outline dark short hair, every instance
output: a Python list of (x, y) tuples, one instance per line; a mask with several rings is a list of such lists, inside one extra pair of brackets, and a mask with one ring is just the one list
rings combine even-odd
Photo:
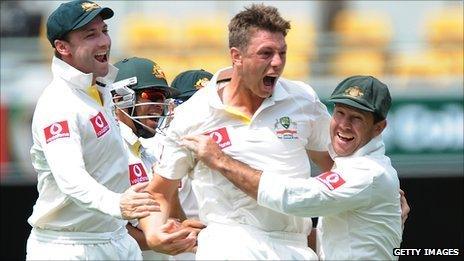
[(270, 6), (266, 6), (262, 4), (252, 4), (251, 6), (240, 12), (233, 17), (228, 26), (229, 32), (229, 48), (236, 47), (242, 50), (248, 46), (251, 34), (258, 30), (265, 30), (271, 32), (276, 32), (281, 33), (285, 36), (291, 27), (290, 22), (282, 18), (277, 8)]

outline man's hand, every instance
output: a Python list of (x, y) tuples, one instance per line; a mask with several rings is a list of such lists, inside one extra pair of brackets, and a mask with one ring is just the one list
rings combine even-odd
[(198, 231), (206, 227), (201, 221), (193, 219), (187, 219), (182, 222), (182, 227), (188, 227), (196, 229), (200, 229)]
[[(187, 219), (182, 222), (182, 227), (189, 228), (190, 228), (195, 235), (196, 236), (198, 236), (199, 232), (204, 228), (206, 227), (201, 221), (193, 219)], [(197, 244), (196, 244), (191, 248), (187, 249), (186, 252), (191, 252), (195, 253), (197, 249)]]
[(407, 202), (404, 191), (400, 189), (399, 191), (400, 193), (401, 212), (402, 223), (402, 227), (404, 230), (404, 225), (408, 217), (408, 215), (411, 209), (410, 208)]
[(150, 182), (142, 182), (144, 183), (139, 183), (132, 186), (123, 193), (120, 200), (120, 206), (122, 217), (123, 219), (128, 220), (139, 218), (147, 217), (151, 212), (160, 211), (159, 204), (156, 202), (151, 194), (143, 191)]
[(161, 226), (158, 231), (154, 233), (150, 233), (149, 238), (147, 238), (148, 246), (154, 251), (171, 255), (176, 255), (183, 252), (189, 252), (193, 250), (196, 245), (196, 241), (198, 232), (196, 230), (189, 227), (183, 227), (181, 223), (173, 219), (168, 219), (166, 223)]
[(220, 163), (223, 162), (225, 155), (213, 139), (208, 135), (189, 135), (182, 137), (181, 141), (182, 145), (192, 151), (195, 155), (197, 159), (201, 161), (210, 168), (216, 170), (220, 169)]

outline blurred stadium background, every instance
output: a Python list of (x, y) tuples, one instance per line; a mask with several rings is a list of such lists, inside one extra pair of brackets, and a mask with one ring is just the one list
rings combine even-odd
[[(355, 74), (369, 74), (380, 78), (390, 86), (394, 103), (388, 119), (389, 124), (385, 138), (387, 151), (399, 173), (401, 187), (405, 190), (412, 210), (405, 228), (402, 248), (460, 248), (460, 256), (463, 250), (463, 130), (463, 2), (457, 1), (263, 1), (279, 8), (283, 16), (291, 21), (292, 29), (287, 37), (288, 51), (285, 77), (302, 80), (312, 85), (322, 99), (326, 99), (337, 83), (347, 76)], [(1, 1), (1, 99), (0, 112), (1, 256), (6, 258), (25, 259), (25, 241), (31, 228), (26, 222), (36, 198), (36, 175), (30, 162), (29, 151), (32, 142), (30, 126), (35, 103), (41, 92), (51, 79), (50, 64), (53, 52), (45, 36), (45, 25), (48, 15), (59, 5), (60, 1)], [(245, 6), (257, 1), (97, 1), (100, 5), (109, 6), (115, 11), (115, 16), (107, 21), (112, 39), (112, 63), (127, 57), (137, 56), (150, 58), (159, 63), (170, 82), (182, 70), (202, 68), (212, 72), (230, 64), (227, 49), (227, 24), (231, 17)]]

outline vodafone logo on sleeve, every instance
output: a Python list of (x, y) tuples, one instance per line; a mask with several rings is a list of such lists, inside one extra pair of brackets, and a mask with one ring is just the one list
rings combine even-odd
[(66, 121), (60, 121), (62, 122), (57, 122), (52, 124), (44, 129), (44, 133), (46, 142), (47, 144), (50, 142), (60, 138), (70, 137), (69, 127), (68, 126), (68, 122)]
[(110, 128), (105, 118), (102, 113), (103, 112), (99, 112), (98, 114), (90, 119), (91, 122), (97, 137), (98, 138), (105, 134)]
[(221, 128), (210, 132), (205, 133), (205, 134), (210, 136), (219, 146), (222, 150), (223, 149), (232, 145), (228, 135), (227, 129), (224, 127)]
[(323, 173), (316, 177), (316, 179), (323, 183), (325, 185), (331, 190), (333, 190), (339, 187), (345, 183), (344, 179), (343, 179), (338, 173), (330, 171), (328, 172)]
[(147, 174), (142, 164), (140, 163), (135, 163), (137, 164), (133, 164), (129, 165), (130, 183), (132, 185), (143, 182), (145, 182), (149, 181)]

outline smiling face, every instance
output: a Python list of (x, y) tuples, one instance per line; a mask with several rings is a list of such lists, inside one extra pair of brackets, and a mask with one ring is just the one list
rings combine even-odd
[(68, 33), (67, 41), (65, 40), (55, 40), (56, 49), (61, 55), (63, 60), (83, 73), (93, 73), (94, 80), (97, 77), (104, 77), (108, 72), (108, 67), (109, 53), (111, 45), (111, 40), (108, 34), (108, 29), (101, 16), (97, 16), (93, 20), (83, 27)]
[(335, 104), (334, 110), (330, 125), (330, 132), (332, 145), (335, 152), (340, 156), (347, 156), (351, 155), (366, 144), (373, 138), (380, 134), (386, 126), (386, 120), (384, 120), (374, 123), (374, 117), (373, 113), (365, 111), (349, 106), (341, 104)]
[(240, 72), (240, 79), (241, 85), (250, 91), (253, 95), (263, 99), (267, 98), (272, 94), (278, 78), (282, 73), (285, 66), (287, 46), (285, 40), (285, 36), (279, 32), (271, 32), (264, 30), (254, 30), (251, 36), (247, 47), (243, 50), (236, 48), (231, 48), (232, 56), (234, 64)]
[(141, 104), (135, 107), (135, 116), (152, 116), (150, 117), (138, 119), (141, 123), (153, 129), (156, 129), (160, 118), (158, 117), (163, 114), (164, 108), (163, 104), (165, 101), (165, 96), (160, 92), (156, 90), (145, 90), (137, 94), (137, 104)]

